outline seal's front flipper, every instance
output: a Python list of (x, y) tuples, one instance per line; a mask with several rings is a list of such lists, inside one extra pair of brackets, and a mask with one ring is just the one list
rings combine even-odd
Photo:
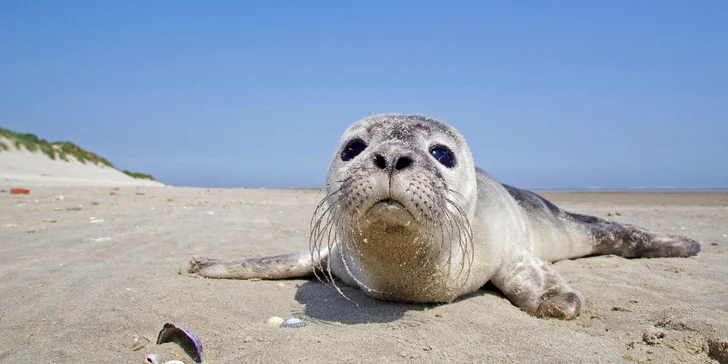
[(496, 274), (491, 280), (512, 303), (524, 311), (536, 317), (550, 317), (569, 320), (579, 315), (584, 299), (579, 292), (570, 288), (560, 275), (547, 263), (528, 252), (524, 252), (509, 262), (505, 262)]
[(321, 261), (327, 257), (324, 253), (314, 255), (313, 260), (310, 251), (289, 253), (280, 255), (255, 258), (228, 260), (201, 258), (192, 258), (188, 273), (209, 278), (238, 279), (281, 279), (306, 277), (314, 274), (314, 268), (319, 266)]

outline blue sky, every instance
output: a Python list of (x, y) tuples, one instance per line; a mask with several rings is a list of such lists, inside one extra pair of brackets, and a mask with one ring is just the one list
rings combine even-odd
[(457, 127), (470, 143), (476, 162), (503, 182), (531, 188), (666, 186), (691, 188), (728, 187), (728, 2), (722, 1), (439, 1), (296, 2), (290, 1), (3, 1), (0, 11), (0, 125), (20, 132), (31, 132), (50, 140), (70, 140), (111, 160), (117, 167), (150, 173), (167, 184), (224, 187), (321, 187), (341, 133), (352, 123), (373, 111), (433, 115)]

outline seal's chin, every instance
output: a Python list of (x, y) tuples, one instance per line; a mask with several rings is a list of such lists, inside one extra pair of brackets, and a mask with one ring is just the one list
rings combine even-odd
[(396, 200), (390, 198), (386, 198), (376, 202), (369, 208), (365, 214), (367, 220), (390, 224), (393, 225), (409, 225), (414, 220), (414, 216), (410, 212), (403, 204)]

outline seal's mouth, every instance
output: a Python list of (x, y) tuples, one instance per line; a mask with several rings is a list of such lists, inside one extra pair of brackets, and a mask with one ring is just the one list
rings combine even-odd
[(386, 198), (376, 202), (367, 210), (366, 215), (373, 216), (379, 216), (388, 220), (398, 221), (405, 217), (409, 220), (412, 216), (409, 210), (399, 201), (390, 198)]
[(390, 198), (386, 198), (376, 202), (370, 207), (367, 212), (390, 211), (405, 209), (405, 208), (400, 202)]

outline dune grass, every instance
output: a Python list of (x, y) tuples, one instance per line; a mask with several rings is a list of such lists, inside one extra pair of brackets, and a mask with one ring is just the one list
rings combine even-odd
[(139, 179), (146, 179), (154, 181), (156, 181), (156, 180), (153, 176), (149, 174), (145, 174), (136, 172), (132, 172), (127, 170), (122, 170), (122, 172), (134, 178)]
[[(98, 165), (103, 165), (111, 168), (115, 168), (111, 162), (104, 158), (96, 154), (85, 150), (71, 142), (64, 141), (54, 142), (50, 142), (44, 139), (40, 139), (36, 135), (28, 133), (20, 133), (0, 127), (0, 136), (4, 137), (13, 144), (17, 150), (23, 148), (31, 152), (41, 152), (53, 160), (59, 159), (65, 161), (69, 161), (68, 156), (72, 156), (78, 161), (83, 164), (89, 162)], [(155, 181), (154, 177), (148, 174), (137, 173), (124, 170), (122, 172), (134, 178), (141, 179), (147, 179)], [(0, 141), (0, 152), (9, 151), (10, 147), (4, 142)]]

